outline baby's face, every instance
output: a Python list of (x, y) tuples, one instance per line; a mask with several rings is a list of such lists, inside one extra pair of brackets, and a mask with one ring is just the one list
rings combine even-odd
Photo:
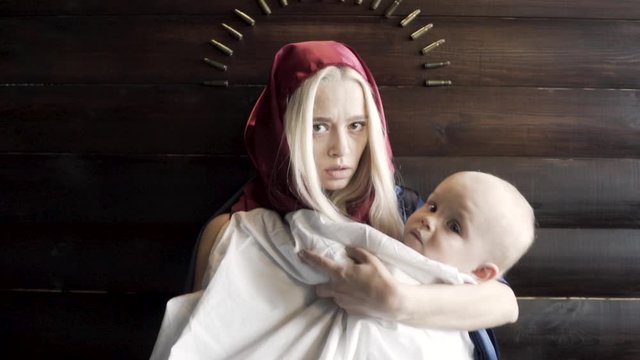
[(458, 268), (461, 272), (470, 273), (479, 266), (489, 261), (489, 251), (494, 239), (510, 235), (503, 233), (513, 226), (504, 222), (509, 218), (508, 210), (504, 207), (506, 193), (497, 189), (500, 185), (493, 179), (472, 173), (457, 173), (442, 181), (429, 197), (425, 205), (410, 216), (405, 226), (403, 241), (406, 245), (421, 253), (427, 257)]

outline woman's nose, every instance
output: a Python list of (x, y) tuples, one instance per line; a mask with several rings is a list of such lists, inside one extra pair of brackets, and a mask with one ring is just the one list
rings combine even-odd
[(350, 154), (350, 147), (348, 135), (346, 130), (340, 129), (336, 129), (331, 135), (331, 145), (329, 150), (329, 154), (334, 157), (341, 157)]

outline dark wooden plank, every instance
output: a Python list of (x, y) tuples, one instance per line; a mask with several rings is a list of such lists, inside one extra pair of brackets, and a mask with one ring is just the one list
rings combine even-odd
[(0, 206), (0, 223), (84, 223), (138, 223), (201, 224), (245, 183), (253, 174), (248, 158), (233, 157), (175, 156), (148, 156), (128, 157), (124, 156), (34, 155), (5, 155), (0, 157), (0, 183), (4, 189)]
[(580, 299), (570, 300), (540, 299), (528, 300), (520, 300), (520, 318), (516, 324), (502, 327), (497, 329), (498, 342), (504, 359), (532, 360), (549, 359), (577, 360), (582, 359), (610, 359), (631, 360), (640, 358), (640, 345), (638, 341), (638, 331), (640, 327), (640, 300), (610, 300)]
[(0, 303), (0, 356), (6, 359), (66, 358), (71, 359), (148, 359), (154, 344), (164, 311), (165, 304), (170, 295), (160, 294), (138, 295), (49, 293), (17, 292), (1, 291), (2, 299)]
[[(423, 14), (434, 15), (461, 16), (539, 17), (558, 17), (600, 19), (640, 19), (640, 8), (635, 0), (621, 0), (613, 2), (605, 2), (593, 0), (581, 0), (578, 4), (571, 2), (540, 0), (477, 0), (471, 6), (465, 0), (404, 0), (397, 9), (396, 14), (404, 16), (416, 8), (420, 8)], [(240, 8), (258, 17), (263, 16), (255, 0), (230, 0), (204, 1), (182, 0), (171, 1), (167, 0), (143, 0), (132, 2), (121, 0), (107, 2), (96, 0), (78, 2), (70, 0), (63, 1), (47, 0), (5, 0), (0, 3), (0, 13), (8, 15), (69, 15), (98, 14), (215, 14), (227, 12), (236, 7)], [(336, 0), (305, 0), (301, 1), (291, 0), (288, 7), (282, 8), (278, 0), (268, 0), (273, 16), (284, 14), (308, 14), (355, 15), (372, 14), (383, 15), (391, 1), (383, 1), (376, 11), (370, 10), (371, 0), (364, 1), (359, 7), (351, 0), (347, 0), (343, 3)]]
[(263, 87), (216, 88), (194, 85), (177, 86), (84, 86), (0, 87), (0, 151), (7, 152), (118, 153), (148, 153), (240, 155), (245, 154), (242, 136), (248, 114)]
[[(640, 157), (640, 129), (637, 110), (640, 106), (638, 91), (558, 89), (453, 87), (436, 91), (424, 88), (400, 87), (385, 87), (381, 90), (396, 156), (501, 156), (566, 157)], [(222, 89), (191, 85), (161, 86), (80, 86), (0, 87), (0, 152), (102, 153), (245, 154), (242, 135), (246, 119), (262, 87), (237, 87)]]
[[(359, 17), (354, 19), (331, 16), (296, 16), (270, 17), (253, 28), (244, 25), (245, 40), (239, 42), (231, 38), (218, 24), (228, 18), (221, 16), (92, 16), (88, 17), (24, 17), (0, 19), (0, 70), (0, 83), (198, 83), (210, 79), (229, 79), (232, 84), (264, 84), (275, 51), (286, 42), (332, 38), (352, 44), (368, 62), (381, 84), (422, 85), (427, 78), (451, 79), (456, 85), (479, 86), (637, 88), (640, 83), (640, 23), (631, 21), (595, 21), (532, 19), (434, 18), (435, 29), (417, 41), (411, 41), (408, 36), (415, 28), (401, 28), (391, 21), (382, 17)], [(230, 65), (229, 71), (222, 74), (202, 64), (201, 59), (207, 55)], [(226, 57), (207, 43), (213, 37), (222, 40), (235, 50), (234, 57)], [(424, 61), (450, 60), (453, 65), (437, 72), (426, 72), (421, 67)], [(447, 43), (426, 56), (420, 55), (419, 49), (440, 38), (447, 38)]]
[(541, 227), (604, 227), (608, 228), (625, 227), (640, 228), (640, 159), (547, 159), (470, 157), (466, 158), (442, 157), (437, 158), (421, 157), (399, 157), (397, 161), (402, 179), (406, 185), (428, 195), (442, 179), (453, 172), (465, 170), (474, 170), (492, 173), (509, 181), (519, 188), (535, 209), (537, 220)]
[(507, 276), (508, 281), (518, 296), (575, 297), (640, 297), (640, 284), (633, 280), (640, 278), (640, 229), (538, 229), (536, 241), (529, 251)]
[(640, 157), (640, 119), (638, 112), (640, 105), (639, 92), (633, 91), (510, 88), (463, 88), (454, 87), (435, 92), (430, 89), (386, 88), (382, 91), (394, 152), (401, 156), (416, 156), (435, 155), (458, 156), (600, 157)]
[(154, 224), (6, 224), (0, 226), (0, 277), (0, 289), (36, 289), (129, 292), (153, 292), (176, 293), (184, 291), (189, 273), (189, 266), (193, 248), (202, 224), (186, 225)]

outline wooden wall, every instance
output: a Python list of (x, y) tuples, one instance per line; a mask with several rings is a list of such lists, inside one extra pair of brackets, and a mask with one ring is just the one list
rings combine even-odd
[[(266, 80), (273, 53), (286, 42), (333, 38), (353, 45), (369, 64), (380, 84), (400, 173), (405, 184), (426, 194), (445, 174), (464, 169), (490, 171), (515, 183), (534, 205), (540, 227), (538, 241), (508, 277), (520, 299), (520, 322), (497, 330), (505, 359), (640, 358), (640, 117), (640, 2), (629, 0), (610, 2), (587, 0), (568, 2), (536, 0), (404, 0), (391, 20), (381, 16), (392, 1), (386, 0), (373, 12), (369, 0), (358, 6), (352, 1), (290, 1), (286, 8), (271, 0), (272, 15), (263, 15), (254, 0), (179, 0), (102, 1), (0, 0), (0, 303), (0, 355), (69, 356), (73, 358), (148, 358), (168, 298), (182, 292), (191, 252), (200, 225), (253, 174), (240, 138), (247, 115)], [(235, 6), (257, 19), (256, 27), (247, 26), (231, 13)], [(228, 58), (207, 43), (215, 37), (236, 51)], [(225, 21), (245, 34), (242, 42), (231, 38), (219, 25)], [(423, 13), (405, 29), (398, 25), (402, 17), (418, 7)], [(447, 42), (427, 56), (419, 55), (419, 49), (443, 37)], [(230, 69), (223, 73), (201, 62), (203, 56), (226, 63)], [(422, 85), (425, 79), (453, 80), (452, 87), (427, 88)], [(409, 33), (431, 21), (435, 28), (414, 42)], [(422, 70), (423, 62), (449, 60), (453, 65), (437, 70)], [(205, 80), (229, 80), (229, 88), (201, 86)]]

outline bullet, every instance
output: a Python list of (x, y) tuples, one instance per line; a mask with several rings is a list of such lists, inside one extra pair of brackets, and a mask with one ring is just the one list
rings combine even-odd
[(355, 4), (360, 5), (363, 3), (363, 0), (355, 0)]
[(426, 63), (422, 66), (426, 69), (434, 69), (448, 66), (450, 65), (450, 61), (445, 61), (443, 62), (438, 62)]
[(431, 23), (417, 30), (411, 34), (411, 38), (414, 40), (416, 39), (424, 34), (432, 28), (433, 28), (433, 24)]
[(437, 41), (436, 41), (425, 47), (421, 50), (422, 54), (424, 55), (438, 47), (444, 43), (445, 43), (445, 39), (441, 39)]
[(242, 34), (230, 26), (224, 23), (221, 23), (222, 27), (226, 29), (229, 34), (230, 34), (238, 40), (242, 40), (243, 36)]
[(426, 80), (425, 82), (425, 86), (429, 87), (444, 86), (448, 86), (452, 85), (452, 81), (450, 80)]
[(385, 13), (385, 17), (389, 18), (392, 16), (396, 9), (402, 1), (403, 0), (395, 0), (387, 9)]
[(242, 20), (248, 24), (248, 25), (253, 26), (255, 25), (255, 20), (248, 15), (241, 11), (237, 9), (234, 9), (234, 13), (239, 16)]
[(227, 66), (219, 62), (206, 58), (204, 58), (203, 61), (208, 64), (222, 71), (226, 71), (227, 70)]
[(280, 0), (280, 3), (282, 7), (284, 7), (288, 6), (288, 1), (286, 0)]
[(229, 85), (227, 80), (213, 80), (211, 81), (204, 81), (202, 84), (206, 86), (221, 87), (228, 87), (228, 85)]
[(410, 23), (412, 21), (419, 15), (421, 11), (420, 9), (417, 9), (415, 10), (404, 18), (400, 23), (401, 26), (404, 27)]
[(265, 0), (258, 0), (258, 2), (264, 13), (264, 14), (269, 15), (271, 14), (271, 10)]
[(233, 50), (229, 48), (221, 43), (213, 39), (210, 40), (210, 41), (212, 45), (213, 45), (226, 55), (231, 56), (233, 55)]

